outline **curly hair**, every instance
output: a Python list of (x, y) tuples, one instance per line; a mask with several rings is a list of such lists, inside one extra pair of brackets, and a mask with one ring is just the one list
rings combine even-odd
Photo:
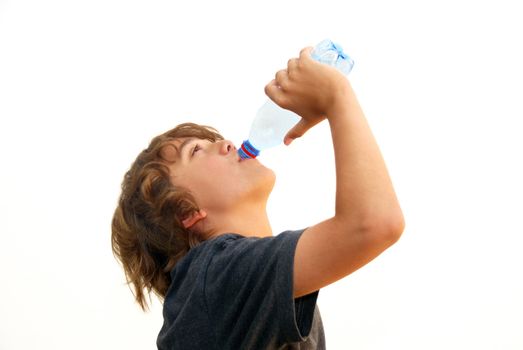
[(112, 231), (111, 242), (113, 254), (123, 267), (128, 285), (132, 284), (135, 291), (131, 289), (136, 301), (144, 312), (149, 308), (144, 293), (145, 288), (150, 299), (151, 289), (162, 303), (171, 282), (170, 272), (179, 260), (192, 248), (201, 243), (210, 232), (197, 232), (182, 225), (182, 220), (200, 209), (188, 189), (172, 185), (168, 165), (174, 162), (164, 156), (165, 147), (172, 144), (174, 139), (193, 137), (215, 142), (223, 139), (216, 129), (208, 126), (191, 123), (183, 123), (173, 129), (153, 138), (148, 147), (140, 153), (125, 175), (121, 187), (122, 191), (112, 221)]

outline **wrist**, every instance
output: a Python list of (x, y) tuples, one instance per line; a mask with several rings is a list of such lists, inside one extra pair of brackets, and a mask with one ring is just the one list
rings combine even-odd
[(346, 115), (350, 107), (353, 102), (354, 96), (351, 86), (347, 83), (348, 84), (340, 84), (340, 87), (336, 89), (336, 92), (333, 97), (328, 109), (326, 111), (326, 116), (329, 121), (332, 119), (336, 119), (345, 115)]

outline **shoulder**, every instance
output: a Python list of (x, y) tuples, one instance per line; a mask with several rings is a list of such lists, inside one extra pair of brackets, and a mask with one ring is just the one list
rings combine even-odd
[(287, 256), (293, 259), (298, 240), (305, 229), (290, 231), (285, 231), (271, 237), (248, 237), (235, 233), (226, 233), (205, 241), (190, 250), (176, 265), (171, 272), (171, 277), (175, 278), (175, 275), (184, 275), (191, 270), (195, 268), (199, 269), (210, 264), (219, 270), (225, 266), (232, 267), (239, 260), (246, 260), (254, 262), (260, 259), (281, 258), (283, 256)]
[(303, 230), (285, 231), (275, 236), (269, 237), (247, 237), (236, 234), (229, 234), (218, 237), (216, 242), (214, 242), (214, 250), (208, 265), (207, 279), (208, 283), (227, 284), (232, 282), (236, 283), (247, 278), (259, 278), (260, 274), (268, 274), (276, 273), (276, 270), (280, 273), (292, 271), (291, 269), (294, 259), (296, 247)]
[(222, 257), (226, 259), (236, 256), (241, 257), (241, 254), (247, 252), (255, 255), (280, 252), (290, 252), (294, 251), (298, 241), (304, 229), (291, 231), (285, 231), (270, 237), (248, 237), (232, 233), (225, 234), (211, 240), (212, 241), (217, 240), (211, 243), (216, 250), (214, 252), (216, 255), (213, 260)]

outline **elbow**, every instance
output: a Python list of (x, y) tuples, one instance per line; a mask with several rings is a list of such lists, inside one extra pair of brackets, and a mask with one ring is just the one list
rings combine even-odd
[(405, 222), (404, 217), (400, 209), (395, 212), (388, 215), (377, 216), (371, 217), (365, 220), (365, 231), (373, 235), (382, 242), (387, 244), (388, 246), (392, 245), (397, 242), (400, 238), (405, 228)]
[(405, 228), (405, 223), (403, 215), (399, 216), (401, 217), (396, 218), (388, 224), (387, 228), (386, 233), (388, 239), (391, 243), (392, 244), (396, 243), (400, 238), (402, 235)]

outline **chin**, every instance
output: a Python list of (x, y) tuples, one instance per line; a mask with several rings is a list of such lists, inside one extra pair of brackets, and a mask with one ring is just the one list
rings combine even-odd
[(252, 190), (256, 195), (258, 197), (267, 199), (272, 191), (274, 187), (276, 179), (275, 172), (268, 168), (265, 168), (264, 171), (258, 172), (259, 176), (254, 183), (250, 183), (253, 185)]
[(268, 192), (269, 193), (271, 192), (274, 187), (276, 179), (276, 175), (274, 171), (271, 169), (267, 168), (266, 184)]

